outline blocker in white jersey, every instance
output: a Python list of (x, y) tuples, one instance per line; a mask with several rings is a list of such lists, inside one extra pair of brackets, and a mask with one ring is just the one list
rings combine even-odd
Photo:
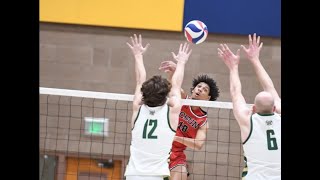
[(230, 93), (233, 105), (233, 113), (240, 127), (241, 139), (243, 143), (244, 158), (246, 165), (242, 174), (243, 180), (281, 180), (281, 99), (274, 86), (273, 82), (261, 63), (259, 57), (263, 44), (260, 40), (260, 36), (256, 37), (255, 32), (253, 36), (249, 35), (249, 47), (241, 46), (248, 59), (251, 63), (263, 90), (255, 96), (254, 103), (251, 110), (250, 110), (242, 93), (242, 87), (239, 76), (240, 48), (235, 55), (226, 44), (221, 44), (221, 49), (218, 47), (218, 54), (228, 68), (230, 73)]
[(166, 79), (156, 75), (146, 81), (146, 73), (143, 61), (143, 53), (145, 53), (149, 45), (149, 44), (143, 47), (141, 34), (138, 38), (135, 34), (131, 39), (132, 44), (128, 43), (127, 44), (132, 51), (135, 61), (136, 85), (133, 101), (131, 122), (132, 132), (132, 139), (130, 149), (130, 156), (128, 164), (126, 168), (125, 175), (127, 180), (162, 180), (170, 175), (168, 160), (169, 154), (175, 135), (175, 129), (177, 129), (179, 119), (179, 115), (181, 107), (181, 96), (180, 92), (184, 74), (185, 65), (190, 55), (192, 50), (189, 51), (189, 46), (187, 43), (181, 44), (177, 55), (172, 52), (174, 58), (177, 62), (177, 67), (170, 82)]
[(168, 160), (169, 154), (175, 133), (175, 132), (170, 125), (169, 114), (169, 107), (166, 103), (162, 106), (156, 107), (149, 107), (146, 105), (141, 106), (136, 119), (134, 125), (132, 132), (132, 139), (131, 143), (130, 150), (131, 155), (126, 169), (125, 176), (134, 175), (161, 176), (165, 177), (170, 175)]
[(264, 179), (273, 180), (281, 180), (281, 117), (278, 113), (266, 114), (262, 114), (256, 113), (251, 116), (250, 124), (251, 124), (250, 132), (248, 137), (243, 143), (243, 147), (245, 159), (246, 166), (243, 172), (243, 179), (248, 180), (257, 180)]

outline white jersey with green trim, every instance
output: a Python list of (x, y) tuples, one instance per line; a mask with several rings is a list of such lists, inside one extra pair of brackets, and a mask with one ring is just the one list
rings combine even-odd
[(132, 137), (130, 149), (130, 158), (125, 172), (125, 176), (134, 175), (161, 176), (165, 177), (170, 175), (168, 160), (169, 155), (172, 145), (173, 140), (175, 135), (175, 130), (171, 129), (169, 118), (169, 107), (166, 103), (162, 106), (156, 107), (149, 107), (146, 105), (142, 105), (140, 108), (132, 130)]
[(243, 147), (246, 165), (243, 174), (243, 179), (248, 180), (281, 180), (281, 115), (276, 113), (268, 114), (258, 114), (256, 113), (251, 116), (251, 127), (250, 132), (247, 139), (243, 143)]

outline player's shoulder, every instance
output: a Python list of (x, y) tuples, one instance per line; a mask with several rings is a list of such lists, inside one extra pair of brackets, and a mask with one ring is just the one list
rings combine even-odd
[(207, 115), (207, 111), (203, 110), (201, 107), (199, 108), (203, 116)]
[(275, 113), (275, 115), (279, 117), (280, 120), (281, 118), (281, 113)]

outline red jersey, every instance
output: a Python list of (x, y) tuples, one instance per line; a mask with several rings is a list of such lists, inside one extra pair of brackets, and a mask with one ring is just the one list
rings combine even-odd
[[(207, 113), (200, 108), (194, 111), (191, 108), (191, 106), (183, 105), (180, 112), (179, 117), (179, 122), (178, 127), (176, 131), (176, 136), (191, 138), (195, 139), (198, 129), (205, 125), (207, 121)], [(186, 147), (185, 145), (178, 142), (174, 141), (172, 145), (172, 150), (173, 152), (178, 151), (183, 151), (187, 148)]]

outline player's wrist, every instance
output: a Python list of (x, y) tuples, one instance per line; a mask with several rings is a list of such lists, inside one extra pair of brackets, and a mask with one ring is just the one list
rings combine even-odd
[(252, 57), (248, 59), (253, 63), (261, 62), (260, 61), (258, 57)]
[(143, 56), (142, 53), (138, 53), (134, 54), (135, 58), (138, 58)]
[(179, 64), (184, 65), (186, 64), (187, 60), (178, 60), (177, 65)]

